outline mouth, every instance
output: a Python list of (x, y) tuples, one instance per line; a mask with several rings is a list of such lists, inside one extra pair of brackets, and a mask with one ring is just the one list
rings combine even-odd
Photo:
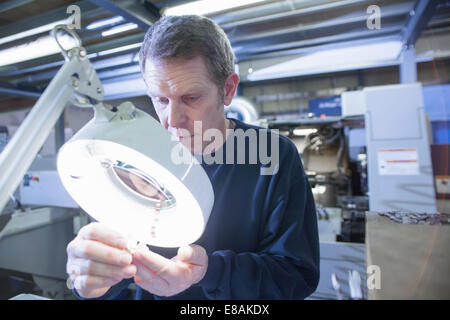
[(188, 140), (186, 139), (190, 139), (192, 140), (194, 136), (195, 135), (191, 135), (189, 136), (179, 136), (178, 139), (180, 142), (183, 141)]

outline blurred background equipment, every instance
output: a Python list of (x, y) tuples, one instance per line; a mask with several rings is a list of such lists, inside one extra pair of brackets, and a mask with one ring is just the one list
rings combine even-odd
[(425, 113), (422, 87), (419, 83), (366, 88), (362, 91), (365, 97), (365, 114), (369, 192), (369, 209), (375, 211), (385, 211), (394, 210), (435, 213), (437, 211), (430, 150), (430, 125)]
[(230, 105), (224, 107), (224, 111), (227, 118), (233, 118), (244, 122), (250, 124), (259, 124), (258, 120), (260, 119), (259, 113), (256, 108), (251, 101), (243, 97), (239, 96), (235, 96), (232, 101)]

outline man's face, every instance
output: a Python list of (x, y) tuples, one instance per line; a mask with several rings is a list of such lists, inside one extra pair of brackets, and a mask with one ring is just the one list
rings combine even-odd
[[(148, 89), (148, 93), (154, 105), (157, 114), (162, 125), (170, 132), (178, 137), (181, 143), (193, 152), (194, 150), (194, 121), (201, 121), (202, 127), (202, 136), (204, 131), (210, 128), (223, 129), (225, 119), (222, 100), (219, 94), (224, 94), (222, 89), (220, 93), (218, 87), (212, 80), (208, 72), (205, 61), (201, 56), (198, 56), (190, 60), (175, 59), (159, 61), (148, 60), (146, 64), (146, 68), (144, 76)], [(201, 137), (197, 137), (195, 141), (201, 141)], [(202, 150), (206, 144), (201, 144)]]

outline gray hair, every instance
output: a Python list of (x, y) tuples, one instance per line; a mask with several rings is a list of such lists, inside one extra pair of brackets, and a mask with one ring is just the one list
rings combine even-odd
[(169, 16), (163, 17), (151, 26), (148, 30), (146, 34), (139, 53), (139, 57), (141, 72), (144, 73), (147, 59), (161, 60), (179, 58), (188, 60), (200, 55), (204, 57), (212, 82), (213, 80), (220, 90), (224, 87), (225, 80), (230, 73), (234, 71), (234, 55), (228, 38), (223, 30), (214, 22), (210, 19), (205, 17), (193, 15), (187, 15), (183, 16)]

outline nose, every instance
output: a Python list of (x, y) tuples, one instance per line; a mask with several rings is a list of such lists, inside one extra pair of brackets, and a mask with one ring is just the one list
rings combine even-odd
[(169, 126), (175, 128), (183, 128), (183, 125), (186, 120), (186, 116), (183, 111), (181, 106), (177, 103), (175, 102), (171, 102), (169, 106), (168, 123)]

